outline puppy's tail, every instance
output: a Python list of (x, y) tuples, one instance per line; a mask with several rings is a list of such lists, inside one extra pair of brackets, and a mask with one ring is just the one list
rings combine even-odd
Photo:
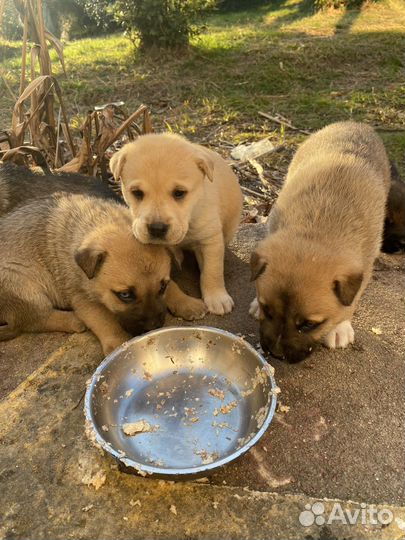
[(21, 332), (15, 329), (13, 329), (7, 324), (3, 324), (5, 325), (0, 325), (0, 341), (5, 341), (10, 340), (18, 336)]

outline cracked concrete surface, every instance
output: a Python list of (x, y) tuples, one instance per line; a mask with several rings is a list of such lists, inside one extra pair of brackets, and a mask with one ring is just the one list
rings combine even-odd
[[(362, 538), (395, 539), (404, 537), (405, 515), (402, 507), (404, 496), (403, 340), (404, 332), (403, 257), (382, 255), (377, 263), (373, 281), (366, 292), (354, 323), (356, 337), (355, 346), (343, 351), (319, 350), (301, 364), (290, 366), (273, 359), (282, 405), (269, 429), (257, 446), (241, 459), (210, 477), (208, 482), (169, 483), (121, 473), (111, 459), (92, 447), (84, 435), (84, 419), (81, 400), (86, 382), (103, 357), (98, 343), (89, 333), (70, 336), (59, 334), (28, 335), (0, 345), (0, 538), (54, 539), (59, 538), (163, 538), (255, 538), (259, 539)], [(258, 343), (257, 323), (246, 314), (254, 293), (247, 262), (254, 244), (263, 233), (263, 227), (250, 225), (242, 227), (227, 257), (227, 284), (236, 301), (235, 312), (225, 317), (208, 316), (201, 323), (241, 333), (254, 344)], [(305, 506), (320, 500), (324, 503), (326, 517), (338, 500), (345, 510), (362, 512), (364, 503), (393, 511), (394, 520), (386, 526), (367, 524), (345, 525), (338, 521), (303, 527), (298, 519)], [(183, 274), (182, 283), (191, 292), (195, 292), (193, 269)], [(167, 324), (184, 324), (169, 317)]]

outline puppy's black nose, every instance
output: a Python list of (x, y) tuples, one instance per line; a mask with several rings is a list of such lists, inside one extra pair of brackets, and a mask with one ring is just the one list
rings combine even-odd
[(148, 225), (148, 229), (149, 235), (153, 238), (158, 238), (162, 239), (165, 237), (169, 227), (168, 225), (162, 222), (155, 222)]

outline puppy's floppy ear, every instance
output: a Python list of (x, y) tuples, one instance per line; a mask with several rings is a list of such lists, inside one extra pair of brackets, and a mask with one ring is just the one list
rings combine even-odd
[(113, 174), (114, 178), (117, 182), (119, 181), (121, 176), (123, 167), (126, 161), (126, 152), (125, 147), (123, 147), (111, 157), (109, 164), (110, 169)]
[(251, 274), (250, 281), (254, 281), (265, 271), (267, 264), (267, 262), (265, 258), (257, 252), (253, 252), (250, 260)]
[(333, 289), (335, 294), (341, 303), (345, 306), (350, 306), (352, 303), (362, 283), (364, 277), (362, 271), (357, 273), (353, 273), (333, 282)]
[(195, 154), (196, 156), (196, 163), (199, 168), (207, 177), (212, 183), (214, 178), (214, 171), (214, 163), (209, 153), (202, 148), (198, 148)]
[(75, 261), (78, 265), (85, 273), (89, 279), (94, 278), (99, 271), (104, 261), (107, 254), (105, 251), (91, 247), (82, 247), (77, 250), (74, 255)]

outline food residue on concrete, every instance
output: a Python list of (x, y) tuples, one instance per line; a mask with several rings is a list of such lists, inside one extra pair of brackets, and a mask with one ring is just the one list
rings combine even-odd
[(380, 328), (376, 327), (372, 327), (371, 329), (374, 334), (378, 335), (382, 335), (382, 330)]

